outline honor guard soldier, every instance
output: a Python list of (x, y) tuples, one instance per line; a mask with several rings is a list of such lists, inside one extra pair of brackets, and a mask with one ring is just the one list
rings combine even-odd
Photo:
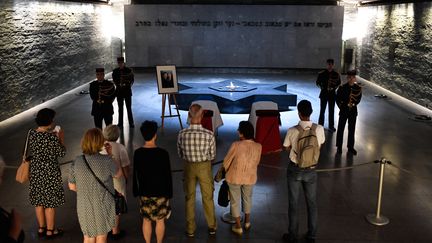
[(338, 154), (342, 153), (342, 148), (344, 131), (346, 122), (348, 121), (348, 142), (347, 144), (348, 152), (354, 155), (357, 155), (357, 152), (354, 148), (356, 118), (358, 114), (357, 106), (360, 102), (362, 95), (362, 90), (360, 86), (356, 83), (356, 70), (352, 70), (347, 72), (347, 83), (341, 86), (337, 91), (336, 98), (336, 102), (340, 110), (339, 116), (337, 136), (336, 142), (337, 150)]
[(340, 74), (334, 70), (334, 59), (327, 59), (327, 69), (320, 72), (317, 79), (316, 84), (321, 89), (319, 97), (320, 99), (320, 107), (319, 124), (323, 126), (325, 117), (325, 111), (328, 102), (329, 112), (328, 116), (329, 124), (329, 132), (335, 132), (336, 130), (334, 127), (334, 118), (335, 96), (336, 90), (341, 83)]
[(96, 68), (96, 78), (98, 79), (90, 83), (90, 96), (93, 102), (92, 105), (92, 109), (91, 113), (94, 118), (95, 127), (102, 129), (102, 121), (104, 120), (106, 126), (112, 124), (113, 116), (112, 118), (114, 112), (112, 103), (116, 95), (116, 91), (115, 87), (113, 83), (105, 79), (104, 68)]
[(118, 125), (121, 129), (123, 126), (123, 105), (125, 102), (127, 111), (130, 128), (134, 128), (134, 123), (133, 116), (131, 107), (132, 103), (132, 90), (131, 88), (134, 82), (134, 75), (131, 69), (125, 66), (124, 57), (118, 57), (117, 60), (118, 64), (118, 68), (115, 68), (112, 73), (112, 77), (117, 89), (117, 99), (119, 116), (118, 121)]

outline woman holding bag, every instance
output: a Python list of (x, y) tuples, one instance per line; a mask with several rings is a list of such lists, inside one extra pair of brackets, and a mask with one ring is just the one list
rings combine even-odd
[(28, 152), (32, 157), (29, 168), (29, 198), (30, 202), (35, 208), (37, 221), (39, 226), (38, 233), (38, 237), (54, 238), (62, 235), (63, 231), (55, 227), (55, 208), (64, 204), (65, 200), (62, 180), (58, 157), (63, 157), (65, 154), (64, 137), (64, 133), (62, 129), (55, 129), (54, 119), (56, 112), (48, 108), (44, 108), (38, 112), (35, 120), (39, 128), (30, 130), (28, 136)]
[[(109, 144), (105, 144), (105, 140), (101, 130), (97, 128), (87, 130), (82, 139), (81, 144), (83, 155), (78, 156), (71, 165), (69, 177), (69, 188), (77, 193), (77, 211), (79, 223), (84, 236), (84, 243), (96, 242), (97, 243), (103, 243), (107, 241), (107, 234), (115, 225), (115, 203), (113, 195), (115, 191), (113, 183), (113, 177), (119, 175), (115, 167), (115, 163), (111, 157), (111, 148)], [(103, 149), (105, 145), (108, 154), (104, 154), (100, 153)]]
[(223, 166), (226, 171), (226, 180), (229, 186), (230, 204), (230, 211), (236, 222), (231, 229), (234, 233), (241, 235), (243, 231), (240, 221), (240, 197), (245, 216), (244, 225), (245, 230), (249, 230), (251, 226), (250, 221), (250, 214), (252, 203), (252, 195), (253, 187), (257, 180), (257, 168), (260, 161), (262, 146), (254, 141), (254, 129), (251, 123), (247, 121), (240, 121), (238, 129), (238, 133), (240, 140), (233, 143), (224, 159)]
[[(121, 174), (118, 178), (114, 177), (113, 179), (114, 185), (115, 190), (126, 198), (126, 184), (128, 177), (129, 173), (130, 163), (129, 156), (127, 150), (123, 144), (116, 142), (120, 135), (120, 128), (116, 125), (108, 125), (103, 131), (104, 139), (110, 144), (112, 152), (112, 157), (115, 162), (116, 170), (120, 170)], [(119, 226), (120, 222), (120, 213), (116, 217), (116, 225), (108, 235), (110, 239), (117, 240), (121, 238), (125, 235), (125, 230), (120, 230)]]

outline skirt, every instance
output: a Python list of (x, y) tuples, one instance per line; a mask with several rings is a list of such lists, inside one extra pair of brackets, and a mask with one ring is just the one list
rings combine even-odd
[(165, 218), (168, 219), (171, 213), (171, 207), (169, 203), (169, 199), (164, 197), (149, 197), (141, 196), (140, 199), (140, 212), (142, 217), (152, 221), (155, 221), (160, 220)]

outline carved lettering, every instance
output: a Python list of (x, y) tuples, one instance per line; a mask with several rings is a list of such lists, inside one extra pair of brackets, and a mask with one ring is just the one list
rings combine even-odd
[(170, 23), (175, 26), (188, 26), (188, 22), (186, 21), (171, 21)]
[(149, 21), (136, 21), (136, 22), (135, 26), (139, 27), (140, 26), (152, 26), (151, 22)]
[(216, 28), (223, 25), (223, 21), (213, 21), (213, 28)]
[[(171, 26), (176, 27), (184, 27), (188, 26), (199, 27), (210, 27), (214, 28), (223, 27), (231, 28), (236, 27), (266, 27), (270, 28), (277, 27), (287, 28), (292, 27), (305, 27), (309, 28), (313, 27), (324, 28), (331, 28), (333, 24), (330, 22), (314, 22), (280, 21), (243, 21), (221, 20), (211, 20), (213, 21), (199, 19), (190, 21), (170, 21), (162, 20), (158, 18), (158, 19), (152, 22), (147, 20), (135, 20), (135, 27), (150, 27), (154, 26), (159, 27), (167, 27)], [(422, 28), (431, 28), (431, 24), (427, 24), (422, 26)]]
[(192, 26), (201, 27), (209, 27), (211, 26), (211, 22), (209, 21), (202, 21), (198, 19), (195, 21), (190, 21), (190, 22)]
[(328, 28), (332, 27), (332, 23), (328, 23), (318, 22), (317, 25), (319, 28)]
[(260, 21), (242, 21), (241, 24), (242, 22), (242, 26), (249, 27), (260, 27), (264, 24)]
[(269, 22), (265, 22), (265, 26), (270, 27), (281, 27), (284, 25), (282, 24), (284, 23), (275, 21), (271, 21)]
[(155, 20), (155, 26), (168, 26), (168, 21), (162, 21), (159, 19), (158, 18), (156, 22)]

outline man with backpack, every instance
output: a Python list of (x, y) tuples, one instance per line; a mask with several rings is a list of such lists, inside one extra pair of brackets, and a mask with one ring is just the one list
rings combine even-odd
[(287, 169), (288, 199), (289, 204), (288, 211), (289, 224), (288, 233), (283, 234), (283, 240), (287, 242), (293, 243), (297, 242), (299, 225), (299, 208), (298, 201), (300, 193), (300, 188), (303, 187), (306, 200), (308, 215), (308, 231), (306, 235), (306, 240), (311, 243), (315, 241), (317, 229), (317, 208), (316, 197), (317, 175), (315, 169), (319, 159), (320, 147), (325, 142), (324, 129), (321, 125), (310, 122), (310, 116), (313, 110), (310, 102), (306, 100), (302, 100), (297, 104), (298, 114), (300, 119), (299, 124), (288, 129), (283, 145), (289, 152), (289, 157), (290, 161)]

